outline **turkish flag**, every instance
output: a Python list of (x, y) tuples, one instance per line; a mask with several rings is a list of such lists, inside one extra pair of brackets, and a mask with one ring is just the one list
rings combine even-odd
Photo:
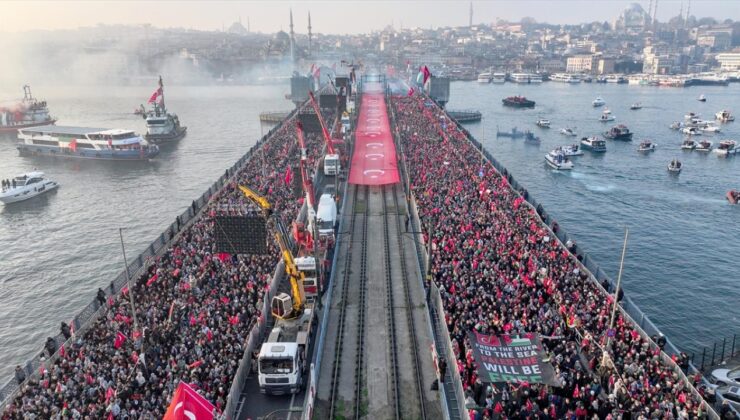
[(126, 340), (127, 338), (123, 333), (119, 331), (116, 335), (114, 342), (114, 348), (117, 349), (121, 347)]
[(426, 65), (422, 67), (423, 80), (423, 84), (427, 84), (426, 83), (431, 76), (431, 73), (427, 66)]
[(209, 401), (194, 390), (191, 385), (181, 382), (175, 392), (169, 407), (162, 420), (210, 420), (214, 418), (214, 405)]
[(148, 103), (152, 103), (156, 102), (158, 97), (162, 95), (162, 89), (161, 87), (154, 91), (154, 92), (151, 96), (148, 101)]

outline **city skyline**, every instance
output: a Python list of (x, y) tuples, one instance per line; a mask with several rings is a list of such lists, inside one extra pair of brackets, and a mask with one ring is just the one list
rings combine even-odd
[[(111, 1), (95, 2), (74, 1), (66, 2), (33, 1), (27, 2), (11, 1), (4, 3), (4, 11), (0, 16), (0, 28), (7, 32), (21, 32), (31, 30), (47, 30), (74, 29), (102, 24), (110, 25), (119, 24), (129, 25), (148, 24), (158, 27), (218, 31), (240, 21), (253, 32), (272, 33), (288, 29), (288, 13), (292, 8), (297, 33), (305, 33), (308, 22), (307, 17), (311, 12), (314, 33), (335, 34), (356, 34), (380, 30), (390, 25), (396, 28), (466, 26), (470, 19), (469, 1), (404, 1), (400, 2), (380, 1), (357, 1), (345, 2), (323, 1), (306, 2), (302, 1), (192, 2), (157, 1), (144, 3)], [(552, 24), (574, 24), (597, 21), (611, 22), (632, 3), (638, 3), (647, 11), (651, 2), (647, 0), (639, 1), (605, 0), (597, 2), (585, 0), (563, 0), (558, 2), (539, 0), (509, 1), (473, 1), (473, 24), (489, 24), (499, 19), (518, 21), (525, 17)], [(686, 12), (698, 18), (711, 17), (719, 21), (726, 19), (740, 20), (740, 9), (730, 0), (659, 0), (657, 19), (662, 22)], [(176, 5), (177, 15), (169, 12)], [(599, 7), (581, 7), (598, 3)]]

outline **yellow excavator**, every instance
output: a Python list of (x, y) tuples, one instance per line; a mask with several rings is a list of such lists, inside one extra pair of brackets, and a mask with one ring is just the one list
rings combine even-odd
[[(272, 218), (276, 225), (275, 239), (281, 251), (286, 273), (290, 280), (292, 296), (285, 293), (281, 293), (273, 297), (271, 304), (272, 315), (279, 319), (290, 319), (298, 317), (302, 314), (304, 308), (305, 296), (303, 285), (305, 278), (304, 273), (297, 268), (294, 258), (285, 239), (285, 230), (279, 218), (279, 217)], [(240, 185), (239, 188), (245, 196), (251, 200), (263, 210), (266, 219), (269, 221), (272, 214), (272, 207), (268, 200), (251, 189), (245, 186)]]

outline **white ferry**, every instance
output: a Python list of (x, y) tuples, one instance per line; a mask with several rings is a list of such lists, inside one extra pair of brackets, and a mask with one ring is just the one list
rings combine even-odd
[(477, 82), (483, 84), (487, 84), (491, 82), (492, 80), (492, 76), (491, 72), (483, 72), (478, 75)]
[(20, 201), (24, 201), (55, 189), (60, 185), (53, 181), (44, 177), (44, 172), (34, 171), (17, 176), (9, 181), (9, 185), (4, 185), (0, 191), (0, 201), (4, 204), (16, 203)]
[(581, 144), (583, 149), (592, 151), (593, 152), (597, 152), (602, 153), (607, 151), (606, 146), (606, 141), (602, 139), (595, 137), (590, 137), (581, 139)]
[(495, 84), (501, 84), (505, 83), (506, 79), (506, 74), (504, 73), (493, 73), (492, 77), (491, 82)]
[(542, 79), (540, 75), (525, 73), (512, 73), (510, 76), (511, 81), (516, 83), (525, 84), (537, 84), (542, 83)]
[(569, 160), (567, 156), (560, 150), (556, 149), (551, 151), (545, 156), (545, 160), (548, 165), (552, 168), (558, 170), (572, 170), (574, 166), (573, 162)]
[(48, 125), (22, 129), (17, 132), (19, 141), (17, 148), (21, 155), (46, 156), (69, 158), (108, 160), (144, 160), (155, 157), (159, 152), (157, 145), (152, 145), (131, 130), (61, 126)]
[(579, 75), (570, 73), (556, 73), (550, 76), (551, 81), (567, 83), (576, 84), (581, 82), (581, 79)]

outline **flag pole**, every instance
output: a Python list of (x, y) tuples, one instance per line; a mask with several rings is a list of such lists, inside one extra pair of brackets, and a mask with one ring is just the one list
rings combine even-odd
[(619, 292), (621, 285), (621, 281), (625, 256), (628, 237), (628, 229), (629, 228), (625, 227), (625, 234), (620, 264), (617, 281), (616, 288), (614, 294), (614, 300), (611, 315), (609, 327), (607, 333), (606, 352), (610, 349), (611, 338), (609, 335), (609, 330), (613, 330), (616, 312), (618, 305), (618, 298)]
[[(131, 306), (131, 310), (133, 315), (134, 327), (134, 331), (138, 331), (138, 321), (133, 293), (133, 288), (131, 282), (131, 278), (127, 261), (122, 233), (123, 229), (119, 227), (119, 234), (122, 252), (124, 260), (128, 292), (129, 301)], [(132, 336), (132, 340), (135, 342), (136, 341)], [(143, 349), (143, 339), (142, 341), (142, 351)], [(143, 338), (143, 331), (142, 336)]]

